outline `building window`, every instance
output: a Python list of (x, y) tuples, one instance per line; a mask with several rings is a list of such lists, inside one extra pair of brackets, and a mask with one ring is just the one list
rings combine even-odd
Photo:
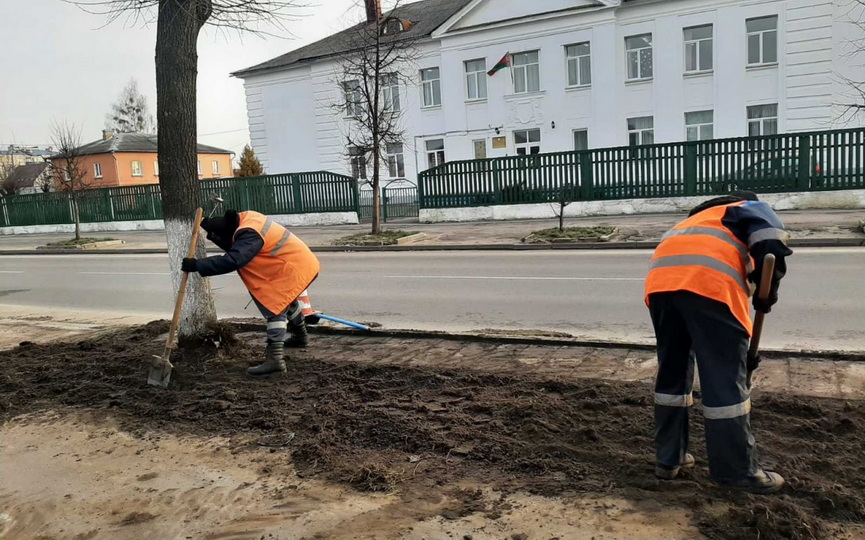
[(465, 68), (467, 96), (468, 100), (478, 100), (487, 98), (487, 79), (485, 59), (465, 61)]
[(568, 86), (587, 86), (591, 84), (591, 67), (590, 44), (587, 42), (578, 44), (567, 46), (566, 51), (568, 79)]
[(540, 129), (534, 129), (530, 130), (520, 130), (514, 131), (514, 136), (516, 151), (517, 155), (521, 155), (536, 154), (540, 153), (540, 148), (541, 134)]
[(653, 117), (643, 117), (631, 118), (627, 120), (628, 133), (630, 146), (647, 145), (654, 143), (654, 126)]
[(135, 160), (131, 162), (131, 171), (133, 177), (139, 177), (143, 176), (142, 165), (141, 161)]
[(216, 175), (220, 174), (220, 169), (219, 162), (215, 160), (213, 161), (212, 162), (212, 171), (214, 175)]
[(520, 93), (539, 92), (540, 90), (539, 51), (512, 54), (512, 68), (514, 79), (514, 93)]
[(690, 73), (708, 71), (713, 69), (713, 25), (704, 25), (684, 29), (684, 40), (685, 72)]
[(653, 65), (652, 34), (642, 34), (644, 35), (633, 36), (625, 38), (626, 50), (626, 58), (628, 69), (628, 80), (636, 80), (651, 79), (653, 76)]
[(746, 22), (748, 53), (748, 65), (772, 64), (777, 62), (777, 16), (748, 19)]
[(346, 117), (357, 118), (361, 117), (362, 107), (362, 100), (360, 83), (356, 79), (343, 83)]
[(197, 161), (197, 173), (198, 175), (202, 175), (202, 165), (201, 161)]
[(686, 138), (687, 141), (709, 140), (713, 138), (713, 111), (709, 111), (685, 112)]
[(574, 146), (574, 151), (581, 151), (588, 150), (588, 132), (585, 128), (580, 130), (573, 130)]
[(428, 167), (431, 168), (444, 164), (445, 162), (444, 139), (436, 139), (425, 141)]
[(355, 146), (349, 147), (349, 156), (350, 160), (352, 177), (356, 179), (367, 179), (367, 168), (365, 155), (361, 148)]
[[(103, 176), (102, 169), (102, 165), (99, 163), (94, 163), (94, 177), (97, 178), (102, 178)], [(133, 169), (133, 173), (134, 175), (134, 171)]]
[(423, 107), (435, 107), (441, 105), (441, 92), (440, 69), (439, 67), (421, 70), (421, 76), (423, 95)]
[(747, 106), (748, 128), (748, 132), (749, 136), (773, 135), (778, 133), (777, 103), (767, 105)]
[(487, 150), (486, 139), (473, 140), (474, 159), (478, 160), (487, 159)]
[(399, 143), (390, 143), (386, 145), (387, 153), (387, 159), (389, 175), (392, 178), (405, 178), (405, 170), (403, 149), (403, 145)]
[(154, 161), (154, 168), (155, 176), (159, 176), (159, 165), (158, 161)]
[(399, 81), (396, 74), (387, 74), (382, 77), (383, 107), (385, 111), (395, 113), (400, 112), (401, 108), (400, 104)]

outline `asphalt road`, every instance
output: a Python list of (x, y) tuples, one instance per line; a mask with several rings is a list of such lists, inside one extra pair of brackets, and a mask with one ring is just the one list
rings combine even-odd
[[(311, 289), (313, 307), (326, 313), (353, 320), (378, 322), (390, 328), (455, 330), (500, 329), (540, 329), (567, 332), (581, 337), (628, 341), (651, 341), (652, 335), (648, 313), (642, 301), (643, 280), (651, 253), (647, 250), (587, 252), (463, 252), (321, 253), (322, 273)], [(161, 318), (170, 318), (173, 300), (165, 255), (81, 255), (59, 256), (0, 256), (0, 307), (16, 305), (108, 312), (135, 312)], [(857, 248), (799, 249), (789, 261), (789, 273), (782, 286), (780, 303), (768, 317), (763, 343), (769, 347), (865, 350), (865, 249)], [(250, 298), (236, 275), (212, 277), (219, 316), (258, 316), (254, 306), (245, 307)]]

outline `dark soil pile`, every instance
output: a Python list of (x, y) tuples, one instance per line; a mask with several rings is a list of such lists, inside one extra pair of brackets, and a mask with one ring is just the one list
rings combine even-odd
[[(706, 536), (713, 539), (841, 538), (846, 524), (865, 524), (865, 403), (756, 393), (753, 421), (765, 466), (781, 471), (790, 484), (777, 496), (750, 496), (711, 486), (708, 476), (698, 407), (691, 427), (699, 466), (673, 482), (657, 481), (653, 475), (651, 390), (646, 384), (596, 381), (563, 382), (532, 376), (496, 376), (472, 371), (370, 366), (351, 358), (333, 358), (333, 347), (323, 346), (292, 354), (287, 377), (272, 382), (252, 381), (244, 377), (245, 366), (261, 360), (261, 347), (234, 340), (230, 327), (218, 327), (210, 339), (175, 354), (171, 389), (149, 388), (145, 381), (151, 356), (161, 352), (161, 343), (154, 339), (167, 328), (163, 322), (79, 342), (47, 345), (23, 344), (14, 350), (0, 352), (0, 417), (60, 406), (110, 408), (119, 413), (129, 431), (164, 430), (171, 432), (251, 437), (263, 446), (288, 448), (298, 473), (347, 483), (360, 490), (377, 491), (448, 484), (466, 478), (506, 490), (525, 490), (542, 495), (609, 494), (640, 500), (650, 499), (695, 510), (695, 521)], [(406, 340), (406, 356), (436, 345), (434, 341)], [(469, 491), (466, 508), (454, 511), (456, 516), (475, 511)], [(335, 337), (317, 336), (317, 343), (324, 345)]]

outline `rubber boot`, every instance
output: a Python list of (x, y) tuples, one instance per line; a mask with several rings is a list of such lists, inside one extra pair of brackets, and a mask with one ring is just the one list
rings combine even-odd
[(267, 378), (273, 376), (281, 376), (286, 371), (286, 367), (284, 359), (284, 351), (282, 343), (268, 343), (266, 349), (266, 357), (264, 362), (258, 366), (250, 367), (247, 371), (247, 375), (254, 378)]
[(677, 477), (681, 469), (692, 468), (695, 464), (695, 459), (693, 455), (689, 453), (686, 453), (681, 463), (677, 467), (670, 468), (657, 464), (655, 468), (655, 474), (658, 478), (671, 480)]
[(304, 321), (301, 317), (299, 324), (289, 323), (288, 328), (290, 335), (290, 339), (285, 342), (285, 347), (292, 348), (306, 348), (308, 345), (308, 332)]

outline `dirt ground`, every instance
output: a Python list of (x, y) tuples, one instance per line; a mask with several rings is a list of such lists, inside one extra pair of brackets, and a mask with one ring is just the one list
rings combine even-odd
[(837, 370), (827, 374), (819, 395), (838, 395), (839, 399), (764, 390), (755, 392), (753, 421), (763, 463), (782, 472), (790, 484), (777, 496), (750, 496), (715, 487), (709, 482), (699, 409), (695, 409), (691, 432), (698, 466), (671, 483), (652, 476), (650, 356), (629, 351), (473, 343), (316, 335), (311, 349), (292, 353), (287, 377), (267, 382), (246, 380), (242, 371), (261, 356), (260, 335), (235, 335), (224, 327), (209, 340), (177, 352), (171, 389), (150, 388), (144, 383), (150, 355), (160, 353), (164, 322), (109, 332), (101, 331), (55, 344), (26, 342), (0, 353), (0, 472), (0, 538), (308, 538), (633, 539), (706, 537), (712, 539), (865, 538), (864, 401), (862, 380), (842, 384)]

